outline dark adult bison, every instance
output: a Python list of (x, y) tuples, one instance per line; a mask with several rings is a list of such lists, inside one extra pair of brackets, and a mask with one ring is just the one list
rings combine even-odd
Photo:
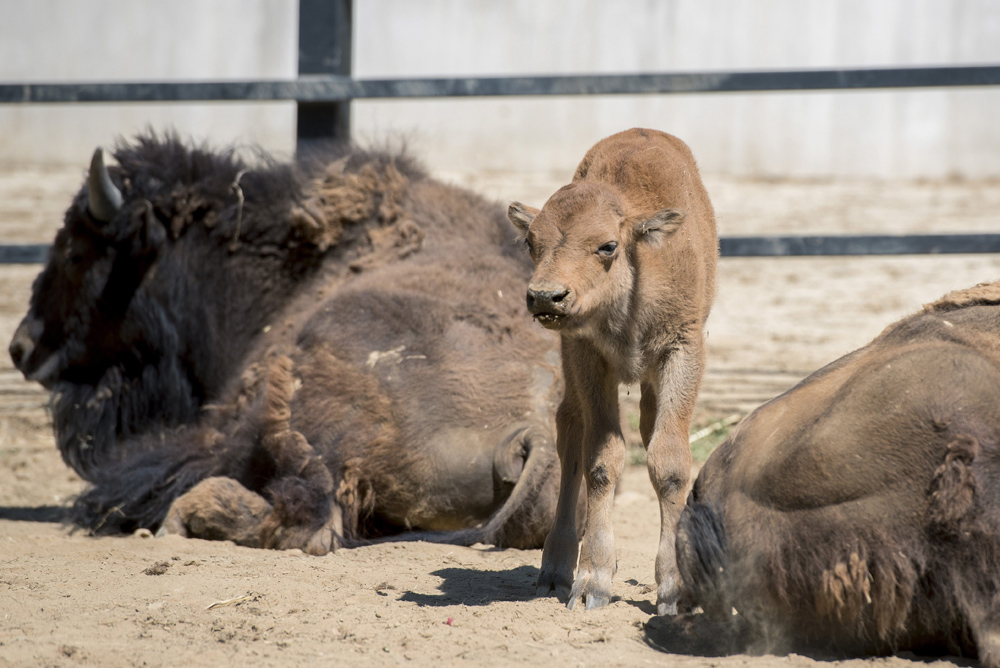
[(463, 190), (435, 182), (404, 156), (347, 149), (308, 164), (249, 166), (233, 155), (190, 148), (175, 138), (144, 137), (115, 151), (118, 166), (106, 168), (101, 150), (95, 154), (87, 183), (73, 202), (34, 290), (31, 308), (10, 344), (11, 357), (25, 376), (51, 388), (56, 440), (66, 462), (93, 485), (74, 505), (75, 522), (101, 533), (159, 527), (178, 496), (164, 530), (264, 547), (297, 547), (320, 553), (346, 541), (410, 530), (452, 531), (437, 540), (540, 546), (553, 519), (558, 472), (551, 435), (554, 407), (561, 393), (556, 341), (531, 325), (519, 294), (531, 268), (517, 248), (503, 210)]
[(715, 616), (730, 620), (733, 606), (750, 624), (765, 649), (827, 649), (851, 653), (879, 653), (907, 649), (976, 654), (987, 667), (1000, 664), (1000, 282), (953, 293), (887, 328), (875, 341), (818, 371), (792, 389), (754, 411), (709, 459), (698, 477), (679, 525), (676, 551), (684, 584), (693, 601)]
[[(607, 137), (590, 149), (578, 167), (571, 183), (556, 192), (540, 211), (514, 202), (507, 214), (525, 236), (536, 266), (527, 291), (528, 310), (546, 327), (560, 332), (566, 393), (557, 415), (558, 451), (563, 473), (556, 523), (545, 544), (537, 591), (543, 595), (554, 589), (568, 598), (569, 608), (585, 598), (587, 610), (609, 604), (616, 561), (611, 514), (616, 483), (624, 467), (626, 449), (619, 422), (618, 384), (640, 383), (640, 432), (647, 451), (648, 472), (659, 500), (661, 529), (655, 568), (658, 614), (676, 613), (678, 590), (674, 532), (689, 481), (691, 462), (688, 433), (705, 359), (703, 329), (712, 303), (718, 245), (714, 213), (690, 150), (680, 139), (662, 132), (636, 128)], [(587, 508), (585, 534), (579, 549), (576, 513), (581, 481), (586, 480)]]

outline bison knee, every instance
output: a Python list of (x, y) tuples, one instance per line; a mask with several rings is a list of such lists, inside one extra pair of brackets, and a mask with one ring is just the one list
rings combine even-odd
[(687, 489), (690, 480), (690, 462), (682, 466), (662, 465), (651, 458), (646, 461), (650, 479), (659, 499), (679, 497), (680, 502), (684, 501), (682, 496)]

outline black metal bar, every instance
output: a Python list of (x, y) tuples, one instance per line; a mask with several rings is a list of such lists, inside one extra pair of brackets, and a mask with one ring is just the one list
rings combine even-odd
[(1000, 234), (971, 234), (949, 235), (935, 234), (928, 235), (794, 236), (730, 237), (720, 238), (720, 252), (723, 257), (825, 256), (870, 255), (955, 254), (960, 253), (1000, 253)]
[(33, 264), (46, 263), (50, 246), (47, 244), (21, 244), (19, 245), (0, 245), (0, 264)]
[[(349, 80), (352, 62), (352, 0), (299, 0), (299, 34), (298, 73), (300, 77), (312, 75), (334, 75)], [(334, 101), (315, 101), (299, 100), (297, 111), (297, 140), (300, 151), (313, 141), (335, 139), (347, 140), (350, 136), (350, 98), (339, 98)]]
[[(953, 235), (894, 235), (778, 236), (724, 237), (720, 239), (720, 254), (724, 257), (854, 256), (871, 255), (971, 254), (1000, 253), (1000, 234), (957, 234)], [(25, 263), (44, 263), (47, 259), (49, 246), (36, 244), (19, 245), (0, 245), (0, 264)]]
[(334, 75), (305, 75), (294, 81), (237, 81), (140, 83), (0, 84), (0, 103), (121, 102), (292, 100), (311, 103), (334, 102), (358, 99), (567, 95), (672, 94), (690, 93), (843, 90), (1000, 85), (1000, 66), (792, 71), (716, 72), (660, 74), (547, 76), (525, 77), (477, 77), (467, 78), (360, 80)]

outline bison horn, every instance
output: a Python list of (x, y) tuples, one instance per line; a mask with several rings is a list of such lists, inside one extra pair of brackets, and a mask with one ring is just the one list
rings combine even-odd
[(121, 193), (114, 184), (111, 179), (104, 161), (104, 150), (99, 146), (94, 153), (91, 163), (88, 181), (88, 207), (91, 215), (96, 221), (109, 222), (121, 208), (123, 204), (123, 198)]

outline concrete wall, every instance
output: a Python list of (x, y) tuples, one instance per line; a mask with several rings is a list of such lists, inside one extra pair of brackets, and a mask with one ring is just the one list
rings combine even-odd
[[(956, 64), (1000, 64), (1000, 3), (990, 0), (442, 0), (355, 0), (355, 76), (379, 77), (808, 68)], [(1000, 88), (878, 92), (714, 94), (703, 95), (354, 102), (354, 135), (363, 140), (404, 139), (435, 168), (444, 171), (570, 171), (594, 140), (637, 124), (671, 131), (690, 143), (705, 171), (743, 175), (931, 177), (949, 176), (1000, 177)], [(293, 0), (178, 0), (168, 3), (145, 0), (0, 0), (0, 81), (294, 77), (297, 3)], [(181, 131), (218, 142), (256, 142), (285, 153), (293, 147), (294, 109), (290, 104), (228, 105), (106, 105), (0, 107), (0, 161), (61, 161), (85, 158), (94, 144), (144, 126), (172, 124)]]
[[(1000, 3), (984, 0), (578, 0), (574, 2), (461, 0), (360, 0), (357, 13), (358, 55), (354, 72), (361, 77), (536, 73), (565, 73), (777, 69), (948, 64), (1000, 64)], [(572, 167), (596, 139), (634, 125), (668, 130), (689, 142), (705, 171), (752, 175), (1000, 176), (1000, 88), (969, 90), (898, 92), (776, 93), (545, 99), (355, 103), (357, 135), (380, 136), (391, 130), (405, 135), (436, 164), (458, 172), (469, 168), (545, 170), (552, 165)]]
[[(0, 0), (0, 83), (45, 82), (293, 78), (297, 70), (297, 0)], [(86, 162), (96, 144), (109, 145), (117, 135), (130, 136), (146, 127), (161, 129), (173, 127), (183, 134), (210, 140), (213, 144), (258, 143), (270, 149), (290, 153), (294, 147), (295, 108), (293, 103), (265, 103), (0, 105), (0, 162)]]

